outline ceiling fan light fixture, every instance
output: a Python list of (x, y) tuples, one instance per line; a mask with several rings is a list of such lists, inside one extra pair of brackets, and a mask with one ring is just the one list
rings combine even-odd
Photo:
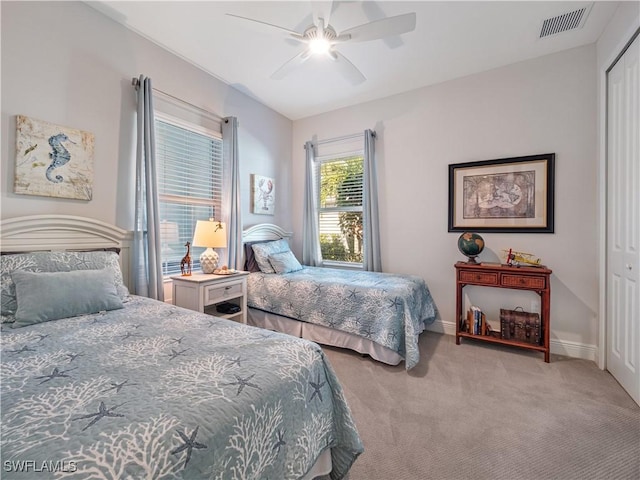
[(302, 33), (253, 19), (230, 14), (227, 15), (248, 21), (257, 26), (286, 33), (288, 38), (306, 44), (306, 49), (286, 62), (272, 74), (270, 78), (281, 79), (293, 70), (301, 65), (312, 55), (326, 55), (334, 61), (342, 75), (353, 85), (358, 85), (367, 79), (358, 68), (334, 47), (347, 41), (362, 42), (376, 40), (413, 31), (416, 26), (416, 12), (384, 18), (350, 28), (337, 35), (336, 31), (329, 23), (329, 15), (331, 14), (333, 1), (332, 1), (312, 2), (316, 7), (313, 11), (313, 24), (306, 28)]
[(310, 51), (314, 54), (319, 55), (326, 54), (330, 51), (331, 46), (330, 42), (325, 38), (321, 37), (310, 39), (308, 45)]

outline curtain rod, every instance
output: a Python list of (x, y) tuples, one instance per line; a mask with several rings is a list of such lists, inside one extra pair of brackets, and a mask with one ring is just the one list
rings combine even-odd
[[(221, 117), (199, 106), (193, 104), (175, 96), (154, 87), (151, 88), (155, 92), (170, 98), (176, 101), (187, 105), (207, 115), (215, 118), (221, 121), (228, 122), (226, 118)], [(139, 88), (140, 80), (136, 77), (132, 77), (132, 84), (136, 90)]]
[[(361, 133), (359, 133), (347, 135), (330, 139), (320, 140), (316, 142), (315, 141), (316, 145), (319, 145), (327, 143), (331, 143), (350, 139), (364, 136), (364, 132)], [(376, 134), (375, 131), (372, 131), (374, 138)]]

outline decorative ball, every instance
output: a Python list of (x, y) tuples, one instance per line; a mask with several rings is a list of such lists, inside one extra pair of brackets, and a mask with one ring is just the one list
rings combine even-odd
[(484, 247), (484, 242), (483, 238), (479, 235), (475, 233), (468, 232), (464, 232), (458, 239), (458, 248), (460, 252), (464, 255), (468, 257), (468, 263), (476, 263), (475, 257), (476, 257), (483, 251)]

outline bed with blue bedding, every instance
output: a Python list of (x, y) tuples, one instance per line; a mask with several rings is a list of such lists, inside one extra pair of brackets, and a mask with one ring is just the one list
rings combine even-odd
[[(113, 269), (115, 252), (100, 252), (97, 264), (93, 253), (40, 253), (2, 256), (2, 287), (1, 370), (0, 385), (2, 478), (152, 479), (307, 479), (319, 459), (330, 455), (330, 479), (343, 479), (363, 448), (341, 386), (320, 347), (313, 342), (199, 313), (128, 293)], [(71, 289), (83, 292), (96, 271), (108, 278), (103, 298), (84, 298), (85, 305), (99, 302), (98, 312), (54, 318), (75, 308), (76, 296)], [(59, 301), (42, 288), (48, 282), (65, 300)], [(31, 295), (24, 287), (37, 287), (40, 295)], [(105, 311), (100, 305), (104, 298), (110, 298)]]
[[(345, 346), (370, 355), (386, 363), (396, 364), (404, 360), (407, 371), (418, 364), (420, 357), (418, 337), (437, 316), (437, 310), (424, 279), (413, 275), (360, 271), (332, 268), (301, 266), (291, 253), (285, 238), (274, 240), (245, 243), (246, 267), (250, 272), (247, 281), (248, 303), (253, 324), (287, 331), (291, 321), (301, 324), (301, 336), (329, 345)], [(245, 235), (245, 241), (255, 238), (255, 228)], [(282, 230), (269, 226), (269, 231), (283, 236)], [(276, 323), (271, 322), (274, 316), (278, 317)], [(262, 224), (258, 229), (266, 228)]]
[(424, 280), (416, 276), (372, 272), (354, 271), (317, 267), (305, 267), (298, 271), (277, 275), (254, 272), (248, 276), (248, 303), (250, 307), (359, 336), (393, 351), (403, 358), (407, 369), (413, 368), (419, 362), (418, 336), (423, 332), (427, 324), (435, 319), (436, 312), (434, 304)]

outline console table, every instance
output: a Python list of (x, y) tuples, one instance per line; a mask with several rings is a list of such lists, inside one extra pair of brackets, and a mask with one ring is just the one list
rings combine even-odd
[[(529, 349), (544, 352), (544, 362), (549, 362), (550, 300), (550, 276), (553, 271), (545, 267), (537, 267), (511, 266), (507, 265), (459, 262), (455, 264), (456, 274), (456, 344), (460, 344), (460, 338), (471, 338), (483, 341)], [(462, 331), (461, 325), (464, 320), (463, 315), (463, 288), (467, 285), (534, 291), (541, 297), (541, 312), (540, 316), (542, 345), (527, 343), (485, 335), (477, 335)]]

